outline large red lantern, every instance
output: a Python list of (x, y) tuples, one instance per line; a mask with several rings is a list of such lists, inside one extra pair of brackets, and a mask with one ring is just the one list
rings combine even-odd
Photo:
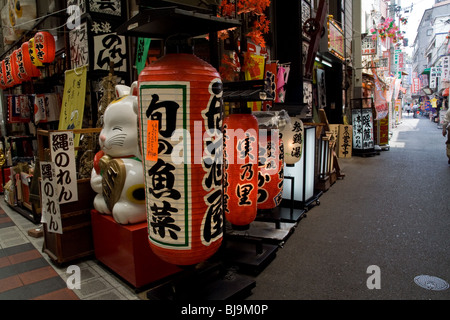
[(224, 211), (226, 219), (232, 224), (235, 229), (247, 228), (250, 223), (254, 221), (257, 213), (258, 179), (258, 135), (259, 131), (257, 118), (252, 115), (250, 108), (243, 108), (241, 112), (245, 110), (249, 113), (242, 114), (242, 113), (231, 114), (224, 119), (224, 129), (223, 133), (224, 139)]
[(32, 62), (29, 51), (29, 42), (24, 42), (21, 47), (22, 51), (22, 55), (24, 66), (25, 71), (28, 76), (32, 78), (35, 78), (40, 76), (40, 71)]
[(279, 134), (279, 129), (274, 130), (260, 130), (260, 141), (259, 145), (260, 149), (259, 154), (259, 166), (258, 189), (258, 209), (273, 209), (281, 203), (283, 190), (284, 168), (284, 149), (282, 140)]
[(153, 252), (165, 261), (177, 265), (194, 265), (211, 257), (221, 245), (223, 234), (222, 148), (223, 142), (221, 134), (222, 120), (222, 84), (219, 73), (209, 64), (190, 53), (173, 53), (169, 45), (166, 49), (167, 54), (144, 69), (139, 76), (139, 109), (140, 133), (145, 174), (149, 242)]
[(37, 58), (42, 64), (49, 63), (53, 62), (55, 55), (55, 40), (52, 34), (46, 31), (40, 31), (35, 34), (34, 39), (34, 44)]

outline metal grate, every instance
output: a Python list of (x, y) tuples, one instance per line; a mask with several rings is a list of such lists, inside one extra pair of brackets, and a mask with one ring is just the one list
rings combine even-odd
[(419, 275), (421, 276), (417, 276), (414, 278), (414, 282), (421, 287), (426, 289), (428, 290), (441, 291), (445, 290), (449, 288), (449, 284), (444, 280), (440, 278), (434, 276), (424, 275)]

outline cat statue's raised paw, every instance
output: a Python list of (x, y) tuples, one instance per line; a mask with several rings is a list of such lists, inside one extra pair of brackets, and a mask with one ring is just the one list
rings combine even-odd
[(111, 215), (118, 224), (132, 224), (146, 221), (145, 191), (143, 166), (139, 149), (137, 106), (137, 96), (132, 93), (137, 85), (135, 81), (131, 87), (116, 85), (116, 95), (117, 99), (110, 103), (103, 114), (103, 126), (99, 136), (100, 151), (96, 154), (90, 182), (92, 188), (97, 194), (94, 200), (94, 207), (98, 212)]

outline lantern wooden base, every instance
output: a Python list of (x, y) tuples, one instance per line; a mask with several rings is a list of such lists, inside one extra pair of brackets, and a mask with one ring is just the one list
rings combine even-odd
[(238, 266), (240, 271), (251, 274), (256, 275), (262, 271), (275, 259), (278, 248), (278, 245), (266, 243), (261, 238), (246, 236), (241, 236), (237, 234), (233, 235), (226, 235), (226, 241), (224, 251), (224, 259), (229, 263)]
[(147, 293), (148, 300), (191, 301), (202, 301), (209, 300), (234, 301), (243, 299), (247, 297), (251, 294), (251, 290), (256, 286), (255, 280), (249, 276), (235, 273), (231, 276), (229, 271), (220, 262), (210, 262), (206, 261), (194, 267), (185, 269), (176, 275), (169, 281), (157, 287), (150, 289)]
[(148, 242), (147, 223), (145, 222), (129, 225), (119, 225), (111, 216), (100, 214), (97, 210), (92, 210), (91, 215), (93, 234), (95, 255), (98, 260), (125, 280), (135, 288), (138, 289), (181, 271), (178, 267), (163, 261), (153, 253)]

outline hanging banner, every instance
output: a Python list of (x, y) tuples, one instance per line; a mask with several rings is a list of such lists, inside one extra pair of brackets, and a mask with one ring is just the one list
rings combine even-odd
[(437, 87), (437, 68), (435, 67), (431, 67), (430, 72), (430, 83), (429, 87), (432, 89), (436, 89)]
[(61, 215), (57, 192), (58, 187), (56, 182), (57, 180), (55, 166), (54, 162), (48, 162), (40, 161), (41, 181), (41, 187), (42, 211), (41, 222), (47, 224), (47, 232), (62, 234), (63, 230), (61, 220)]
[(144, 68), (146, 64), (147, 57), (150, 45), (151, 39), (147, 38), (143, 38), (139, 37), (137, 41), (136, 65), (137, 71), (138, 76), (140, 73)]
[(78, 201), (78, 196), (76, 172), (74, 144), (74, 135), (72, 131), (59, 132), (61, 131), (50, 132), (50, 143), (51, 157), (52, 161), (55, 165), (56, 175), (57, 179), (56, 182), (58, 190), (58, 203), (60, 204)]
[(446, 81), (450, 81), (450, 56), (445, 56), (441, 58), (442, 70), (441, 80), (442, 82)]
[[(374, 101), (375, 103), (376, 116), (375, 120), (377, 120), (385, 118), (388, 113), (388, 104), (381, 85), (376, 72), (373, 73), (374, 76), (375, 90), (374, 98), (375, 97)], [(373, 67), (373, 62), (372, 65)]]
[(370, 37), (369, 35), (363, 38), (361, 46), (362, 48), (362, 55), (375, 55), (376, 57), (377, 51), (377, 42), (376, 37), (374, 40), (371, 35)]
[[(265, 57), (259, 55), (251, 54), (251, 57), (256, 64), (251, 68), (249, 70), (245, 71), (245, 80), (249, 81), (250, 80), (260, 80), (264, 79), (265, 59)], [(258, 102), (254, 101), (252, 102), (248, 102), (247, 105), (250, 108), (254, 111), (261, 111), (261, 103), (259, 100)]]
[[(65, 72), (65, 79), (64, 90), (61, 109), (58, 130), (77, 129), (81, 129), (85, 104), (86, 84), (87, 70), (87, 66), (84, 66), (78, 69), (69, 70)], [(77, 134), (75, 138), (75, 147), (77, 147), (79, 142), (79, 134)]]

